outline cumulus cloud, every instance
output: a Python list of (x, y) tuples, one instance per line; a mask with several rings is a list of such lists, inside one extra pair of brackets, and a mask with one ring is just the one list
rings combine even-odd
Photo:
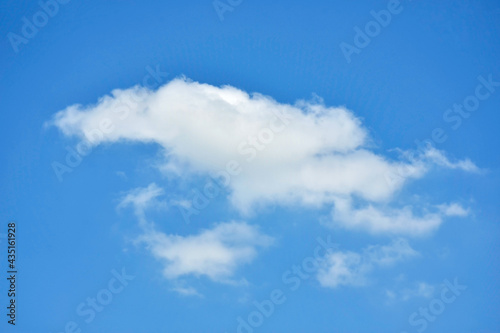
[[(314, 206), (333, 203), (341, 209), (342, 198), (356, 198), (371, 203), (387, 203), (409, 180), (422, 177), (432, 165), (469, 171), (475, 171), (475, 166), (470, 160), (450, 162), (443, 153), (431, 147), (413, 159), (404, 158), (391, 160), (370, 150), (371, 142), (367, 131), (356, 116), (344, 107), (329, 107), (319, 102), (299, 101), (293, 105), (280, 103), (271, 98), (257, 93), (251, 94), (230, 86), (217, 87), (180, 78), (175, 79), (154, 91), (139, 87), (112, 91), (111, 95), (102, 97), (94, 106), (73, 105), (57, 113), (51, 122), (66, 135), (79, 137), (86, 146), (95, 146), (103, 143), (126, 142), (156, 143), (163, 154), (161, 169), (168, 174), (185, 177), (193, 174), (214, 175), (219, 179), (231, 163), (236, 175), (227, 181), (230, 202), (242, 212), (250, 212), (255, 205), (280, 204), (300, 204)], [(378, 230), (403, 231), (407, 228), (418, 232), (435, 229), (440, 223), (440, 216), (432, 215), (416, 218), (405, 208), (393, 211), (374, 212), (377, 218), (366, 218), (373, 208), (356, 213), (354, 225)], [(343, 210), (340, 217), (352, 212)], [(190, 207), (185, 203), (179, 207)]]
[[(158, 231), (154, 223), (147, 221), (145, 217), (145, 209), (159, 203), (158, 197), (164, 194), (163, 190), (153, 183), (144, 188), (137, 188), (130, 191), (124, 196), (119, 205), (121, 208), (132, 206), (144, 233), (137, 237), (136, 243), (145, 245), (154, 257), (163, 263), (163, 272), (166, 279), (175, 280), (188, 276), (205, 276), (216, 282), (234, 283), (234, 275), (238, 268), (253, 261), (257, 255), (258, 249), (270, 246), (273, 242), (273, 238), (260, 232), (259, 228), (243, 222), (231, 222), (215, 224), (212, 228), (205, 229), (195, 234), (181, 236)], [(183, 295), (199, 295), (194, 288), (177, 283), (173, 290)]]
[(185, 276), (192, 275), (197, 277), (205, 276), (216, 282), (231, 282), (235, 271), (242, 265), (250, 263), (256, 257), (258, 248), (266, 247), (272, 244), (273, 238), (263, 234), (255, 227), (243, 222), (217, 223), (213, 228), (204, 230), (194, 235), (183, 236), (166, 234), (158, 231), (148, 233), (138, 238), (139, 242), (144, 243), (154, 256), (164, 263), (163, 275), (169, 279), (175, 279)]
[(336, 288), (342, 286), (362, 286), (368, 283), (368, 274), (378, 267), (388, 267), (396, 263), (418, 255), (418, 252), (411, 247), (405, 239), (398, 239), (387, 245), (377, 245), (369, 246), (359, 253), (350, 251), (339, 251), (328, 254), (322, 264), (317, 274), (317, 278), (319, 282), (323, 287)]

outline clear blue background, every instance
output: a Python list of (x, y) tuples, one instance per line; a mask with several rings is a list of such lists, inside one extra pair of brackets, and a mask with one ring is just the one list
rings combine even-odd
[[(8, 32), (20, 33), (23, 15), (30, 18), (41, 9), (36, 1), (3, 0), (0, 6), (0, 132), (2, 137), (0, 161), (0, 232), (6, 232), (8, 220), (18, 221), (19, 270), (18, 327), (10, 329), (1, 310), (1, 332), (62, 332), (67, 321), (76, 320), (83, 332), (236, 332), (236, 316), (246, 316), (254, 307), (249, 303), (237, 302), (242, 296), (261, 301), (276, 287), (287, 291), (287, 300), (258, 332), (415, 332), (408, 324), (408, 316), (429, 301), (420, 299), (386, 305), (383, 289), (400, 270), (412, 280), (437, 284), (457, 276), (469, 289), (426, 330), (430, 332), (500, 332), (499, 253), (499, 207), (500, 165), (499, 152), (500, 88), (455, 132), (442, 118), (445, 110), (474, 92), (479, 74), (500, 81), (500, 3), (496, 1), (402, 1), (403, 11), (348, 64), (339, 47), (340, 42), (353, 43), (354, 26), (362, 27), (371, 19), (370, 10), (386, 9), (388, 1), (244, 1), (220, 21), (210, 0), (174, 1), (70, 1), (16, 54), (7, 39)], [(144, 249), (132, 247), (125, 240), (134, 233), (134, 218), (130, 211), (115, 210), (121, 192), (156, 180), (158, 176), (145, 167), (155, 155), (156, 147), (143, 145), (100, 147), (85, 158), (81, 165), (59, 183), (50, 165), (54, 161), (64, 162), (67, 147), (75, 143), (43, 125), (54, 113), (74, 103), (89, 104), (116, 88), (126, 88), (142, 82), (147, 66), (158, 66), (172, 78), (184, 74), (191, 79), (216, 85), (229, 84), (251, 92), (260, 92), (288, 104), (316, 93), (329, 105), (345, 105), (363, 119), (381, 154), (392, 148), (415, 149), (414, 139), (428, 139), (433, 128), (442, 127), (449, 138), (437, 147), (459, 158), (468, 157), (487, 172), (481, 175), (468, 175), (458, 172), (437, 172), (407, 188), (408, 193), (418, 193), (437, 203), (459, 199), (469, 203), (474, 215), (446, 222), (434, 236), (410, 241), (423, 257), (404, 263), (393, 270), (376, 273), (372, 287), (324, 290), (311, 278), (293, 293), (281, 281), (281, 273), (313, 252), (316, 236), (330, 234), (343, 249), (358, 250), (368, 244), (387, 243), (388, 237), (324, 229), (317, 221), (329, 211), (272, 208), (248, 222), (260, 224), (265, 232), (279, 237), (278, 245), (263, 252), (255, 262), (239, 271), (253, 284), (247, 288), (220, 285), (202, 279), (199, 285), (206, 298), (186, 298), (169, 291), (170, 284), (161, 277), (161, 267)], [(87, 326), (75, 312), (77, 305), (106, 286), (112, 270), (124, 267), (137, 278)], [(175, 209), (153, 216), (165, 232), (191, 233), (214, 222), (240, 218), (222, 196), (187, 226)], [(7, 281), (0, 279), (0, 308), (5, 310)], [(6, 251), (1, 249), (0, 276), (4, 276)], [(118, 178), (115, 171), (124, 171), (129, 179)], [(450, 250), (446, 260), (437, 255), (446, 249)]]

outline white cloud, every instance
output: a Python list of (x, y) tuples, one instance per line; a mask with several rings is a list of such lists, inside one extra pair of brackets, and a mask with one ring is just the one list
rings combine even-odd
[(469, 215), (470, 211), (469, 210), (464, 208), (460, 205), (456, 203), (452, 203), (447, 205), (448, 204), (439, 205), (438, 207), (445, 216), (451, 216), (464, 217), (468, 215)]
[(258, 248), (272, 245), (272, 238), (263, 234), (255, 227), (242, 222), (217, 223), (212, 229), (207, 229), (197, 234), (188, 236), (170, 235), (157, 231), (149, 232), (139, 237), (138, 242), (145, 243), (150, 252), (165, 265), (163, 271), (166, 278), (175, 279), (190, 275), (198, 277), (205, 276), (216, 282), (231, 282), (236, 271), (241, 266), (249, 263), (256, 257)]
[(120, 209), (128, 206), (132, 206), (141, 226), (145, 227), (147, 223), (144, 212), (148, 207), (154, 206), (164, 206), (166, 202), (161, 202), (156, 199), (164, 194), (164, 190), (154, 183), (151, 183), (148, 187), (144, 188), (137, 188), (129, 191), (121, 200), (117, 208)]
[(198, 292), (195, 288), (191, 287), (175, 286), (177, 287), (173, 287), (171, 290), (183, 296), (192, 296), (203, 297), (203, 295)]
[(407, 300), (411, 298), (418, 297), (426, 298), (430, 298), (434, 295), (435, 287), (431, 285), (424, 282), (420, 282), (413, 288), (403, 289), (401, 292), (401, 297), (403, 300)]
[(366, 283), (366, 274), (372, 267), (362, 262), (362, 257), (360, 254), (352, 252), (336, 252), (329, 255), (326, 259), (326, 265), (318, 271), (317, 278), (322, 286), (334, 288), (343, 285), (362, 285)]
[[(271, 98), (258, 94), (250, 94), (230, 86), (217, 87), (180, 78), (172, 81), (154, 91), (138, 87), (112, 91), (111, 95), (103, 97), (93, 106), (73, 105), (57, 113), (51, 122), (66, 135), (91, 141), (93, 145), (117, 142), (140, 142), (157, 144), (164, 156), (160, 169), (169, 174), (185, 177), (194, 174), (210, 175), (225, 170), (229, 161), (237, 161), (241, 167), (238, 175), (231, 178), (228, 187), (232, 204), (242, 212), (249, 212), (257, 204), (299, 204), (317, 206), (335, 203), (336, 208), (344, 198), (354, 198), (377, 204), (386, 203), (410, 180), (422, 177), (433, 163), (448, 168), (474, 171), (478, 168), (469, 160), (450, 162), (443, 153), (431, 147), (412, 159), (390, 160), (369, 150), (371, 142), (367, 131), (353, 113), (342, 107), (328, 107), (317, 102), (300, 101), (293, 105), (279, 103)], [(442, 221), (439, 215), (426, 215), (421, 218), (414, 217), (408, 208), (380, 211), (368, 206), (367, 210), (359, 211), (352, 227), (363, 227), (372, 230), (413, 234), (435, 229)], [(366, 217), (373, 212), (377, 218)], [(343, 218), (345, 210), (338, 213)]]
[(359, 253), (348, 251), (343, 252), (339, 251), (328, 254), (317, 273), (317, 279), (323, 287), (336, 288), (340, 286), (360, 286), (365, 285), (368, 281), (368, 275), (375, 267), (387, 267), (404, 260), (418, 255), (418, 252), (411, 248), (407, 241), (403, 239), (398, 239), (389, 244), (382, 246), (380, 245), (370, 246), (364, 249)]
[(415, 286), (408, 288), (403, 288), (399, 290), (386, 290), (386, 295), (390, 301), (407, 301), (413, 298), (431, 298), (435, 292), (435, 288), (434, 286), (424, 282), (418, 282)]
[[(132, 205), (144, 233), (136, 238), (136, 243), (145, 245), (152, 255), (163, 263), (163, 271), (165, 278), (173, 280), (187, 276), (205, 276), (216, 282), (235, 283), (234, 274), (238, 268), (253, 261), (257, 255), (258, 249), (270, 246), (273, 242), (273, 238), (260, 232), (259, 228), (243, 222), (231, 222), (215, 224), (212, 229), (205, 229), (196, 234), (183, 236), (165, 233), (157, 230), (155, 224), (146, 220), (145, 209), (161, 202), (157, 199), (164, 194), (163, 190), (153, 183), (145, 188), (136, 188), (125, 194), (118, 207), (122, 208)], [(194, 288), (177, 283), (175, 290), (184, 295), (194, 295)]]
[(349, 229), (366, 230), (373, 233), (382, 233), (403, 234), (415, 236), (424, 235), (433, 231), (439, 227), (443, 221), (443, 218), (449, 216), (456, 216), (463, 217), (468, 215), (468, 211), (460, 205), (456, 203), (439, 205), (430, 212), (426, 209), (420, 216), (416, 216), (413, 212), (413, 208), (409, 206), (397, 209), (385, 206), (377, 206), (370, 204), (360, 208), (353, 208), (352, 200), (336, 198), (335, 201), (335, 207), (332, 212), (332, 224), (344, 227)]
[(146, 188), (137, 188), (129, 191), (121, 201), (118, 207), (124, 207), (132, 204), (134, 208), (142, 211), (152, 204), (156, 198), (164, 194), (164, 190), (154, 183), (152, 183)]
[(445, 155), (442, 151), (440, 151), (433, 147), (428, 147), (423, 154), (425, 158), (437, 165), (451, 169), (460, 169), (465, 171), (474, 172), (479, 172), (480, 170), (473, 162), (468, 159), (456, 161), (457, 162), (451, 162)]

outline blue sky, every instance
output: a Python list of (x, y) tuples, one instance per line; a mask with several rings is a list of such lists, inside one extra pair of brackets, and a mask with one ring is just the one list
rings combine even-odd
[[(498, 131), (500, 100), (500, 4), (496, 1), (358, 1), (354, 3), (323, 1), (166, 1), (6, 1), (0, 3), (0, 85), (2, 149), (0, 205), (1, 234), (6, 232), (8, 221), (17, 221), (18, 267), (17, 327), (7, 324), (5, 313), (0, 324), (2, 332), (409, 332), (499, 332), (499, 207), (500, 168)], [(2, 309), (8, 303), (6, 278), (0, 279)], [(1, 275), (6, 275), (5, 238), (1, 238)]]

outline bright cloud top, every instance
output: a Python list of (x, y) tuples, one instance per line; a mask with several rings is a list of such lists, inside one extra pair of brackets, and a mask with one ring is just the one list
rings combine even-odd
[[(170, 174), (185, 176), (192, 174), (211, 175), (220, 182), (223, 174), (229, 170), (233, 176), (224, 183), (230, 191), (230, 200), (241, 212), (248, 212), (257, 204), (300, 204), (318, 206), (327, 203), (341, 207), (339, 199), (354, 197), (376, 205), (388, 202), (408, 180), (422, 177), (432, 165), (475, 172), (476, 166), (468, 160), (452, 162), (441, 152), (431, 147), (415, 155), (403, 153), (400, 160), (390, 160), (369, 150), (370, 140), (366, 130), (352, 112), (342, 107), (327, 107), (321, 103), (300, 101), (293, 105), (283, 104), (260, 94), (250, 94), (230, 86), (217, 87), (180, 78), (172, 81), (154, 91), (138, 87), (124, 90), (113, 90), (110, 96), (101, 97), (97, 104), (88, 106), (73, 105), (56, 114), (51, 122), (66, 135), (79, 137), (83, 142), (76, 148), (81, 151), (106, 142), (142, 142), (158, 144), (164, 154), (161, 169)], [(375, 218), (365, 218), (367, 211), (358, 212), (354, 226), (364, 226), (370, 229), (424, 233), (434, 229), (442, 222), (438, 216), (426, 216), (422, 221), (407, 210), (394, 213), (378, 212)], [(357, 215), (348, 209), (339, 212), (341, 221), (348, 221), (346, 214)]]
[(387, 267), (399, 262), (418, 255), (418, 252), (411, 247), (405, 239), (398, 239), (387, 245), (376, 245), (367, 247), (360, 253), (348, 251), (339, 251), (328, 254), (317, 274), (317, 279), (323, 287), (336, 288), (342, 286), (361, 286), (367, 284), (368, 280), (368, 274), (378, 267)]

